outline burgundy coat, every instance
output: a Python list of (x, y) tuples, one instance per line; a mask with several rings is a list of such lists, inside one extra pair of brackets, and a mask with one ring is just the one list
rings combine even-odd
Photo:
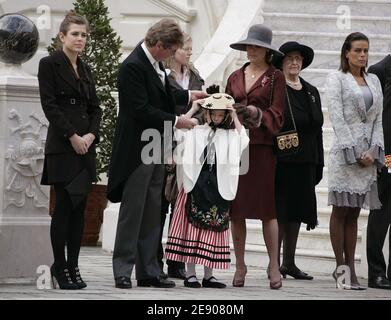
[[(243, 67), (231, 74), (227, 83), (226, 92), (234, 98), (236, 103), (240, 103), (246, 105), (253, 105), (262, 110), (262, 118), (260, 128), (253, 128), (249, 130), (250, 141), (249, 154), (249, 170), (247, 174), (240, 176), (238, 190), (236, 197), (231, 206), (231, 215), (236, 216), (240, 216), (250, 219), (259, 219), (264, 220), (276, 218), (274, 190), (275, 169), (276, 159), (272, 149), (273, 143), (273, 136), (278, 133), (283, 124), (285, 103), (285, 78), (282, 72), (276, 69), (272, 66), (258, 79), (248, 93), (246, 93), (245, 84), (244, 70), (249, 63), (246, 63)], [(270, 107), (271, 79), (274, 73), (273, 92), (273, 97)]]
[[(245, 90), (244, 70), (249, 63), (247, 63), (231, 74), (227, 82), (226, 93), (234, 97), (236, 103), (240, 103), (246, 105), (254, 105), (262, 110), (262, 122), (260, 128), (250, 129), (250, 144), (258, 144), (273, 145), (273, 136), (279, 131), (283, 124), (283, 114), (285, 106), (285, 78), (282, 72), (272, 66), (258, 79), (247, 94)], [(275, 71), (273, 90), (273, 100), (271, 106), (269, 107), (271, 77)]]

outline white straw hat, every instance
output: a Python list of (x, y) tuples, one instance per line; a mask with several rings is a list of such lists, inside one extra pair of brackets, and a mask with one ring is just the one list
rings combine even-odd
[(208, 97), (208, 98), (204, 99), (204, 103), (201, 106), (206, 109), (211, 110), (227, 110), (227, 105), (232, 106), (235, 102), (232, 96), (229, 95), (224, 93), (215, 93)]

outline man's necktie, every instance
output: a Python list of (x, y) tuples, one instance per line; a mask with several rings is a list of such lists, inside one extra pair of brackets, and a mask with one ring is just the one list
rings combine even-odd
[(159, 62), (157, 60), (154, 64), (154, 67), (156, 71), (157, 72), (159, 77), (163, 84), (164, 87), (165, 84), (165, 75), (164, 71), (161, 70), (159, 66)]

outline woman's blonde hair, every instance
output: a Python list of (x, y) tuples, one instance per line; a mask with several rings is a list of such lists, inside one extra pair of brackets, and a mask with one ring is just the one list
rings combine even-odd
[[(175, 55), (173, 55), (169, 57), (163, 62), (165, 68), (174, 71), (172, 68), (174, 63), (175, 57)], [(187, 43), (191, 41), (192, 41), (192, 37), (188, 34), (184, 32), (183, 33), (183, 45), (182, 47)], [(189, 70), (194, 71), (192, 72), (197, 72), (194, 67), (194, 66), (190, 61), (185, 67)], [(174, 72), (171, 74), (174, 79), (176, 78), (175, 72)], [(183, 67), (182, 65), (181, 68)]]

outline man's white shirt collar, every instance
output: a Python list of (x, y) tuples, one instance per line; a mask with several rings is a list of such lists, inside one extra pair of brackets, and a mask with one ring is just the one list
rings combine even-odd
[(141, 46), (145, 53), (148, 59), (152, 65), (153, 66), (155, 67), (155, 64), (157, 61), (151, 54), (146, 46), (145, 41), (141, 44)]
[[(149, 51), (146, 46), (145, 41), (141, 44), (141, 46), (145, 53), (148, 59), (157, 72), (158, 72), (155, 67), (155, 62), (156, 64), (157, 60), (153, 58), (153, 57)], [(189, 89), (188, 94), (188, 101), (191, 101), (191, 93)], [(175, 127), (178, 120), (178, 116), (175, 116), (175, 118), (174, 127)]]

